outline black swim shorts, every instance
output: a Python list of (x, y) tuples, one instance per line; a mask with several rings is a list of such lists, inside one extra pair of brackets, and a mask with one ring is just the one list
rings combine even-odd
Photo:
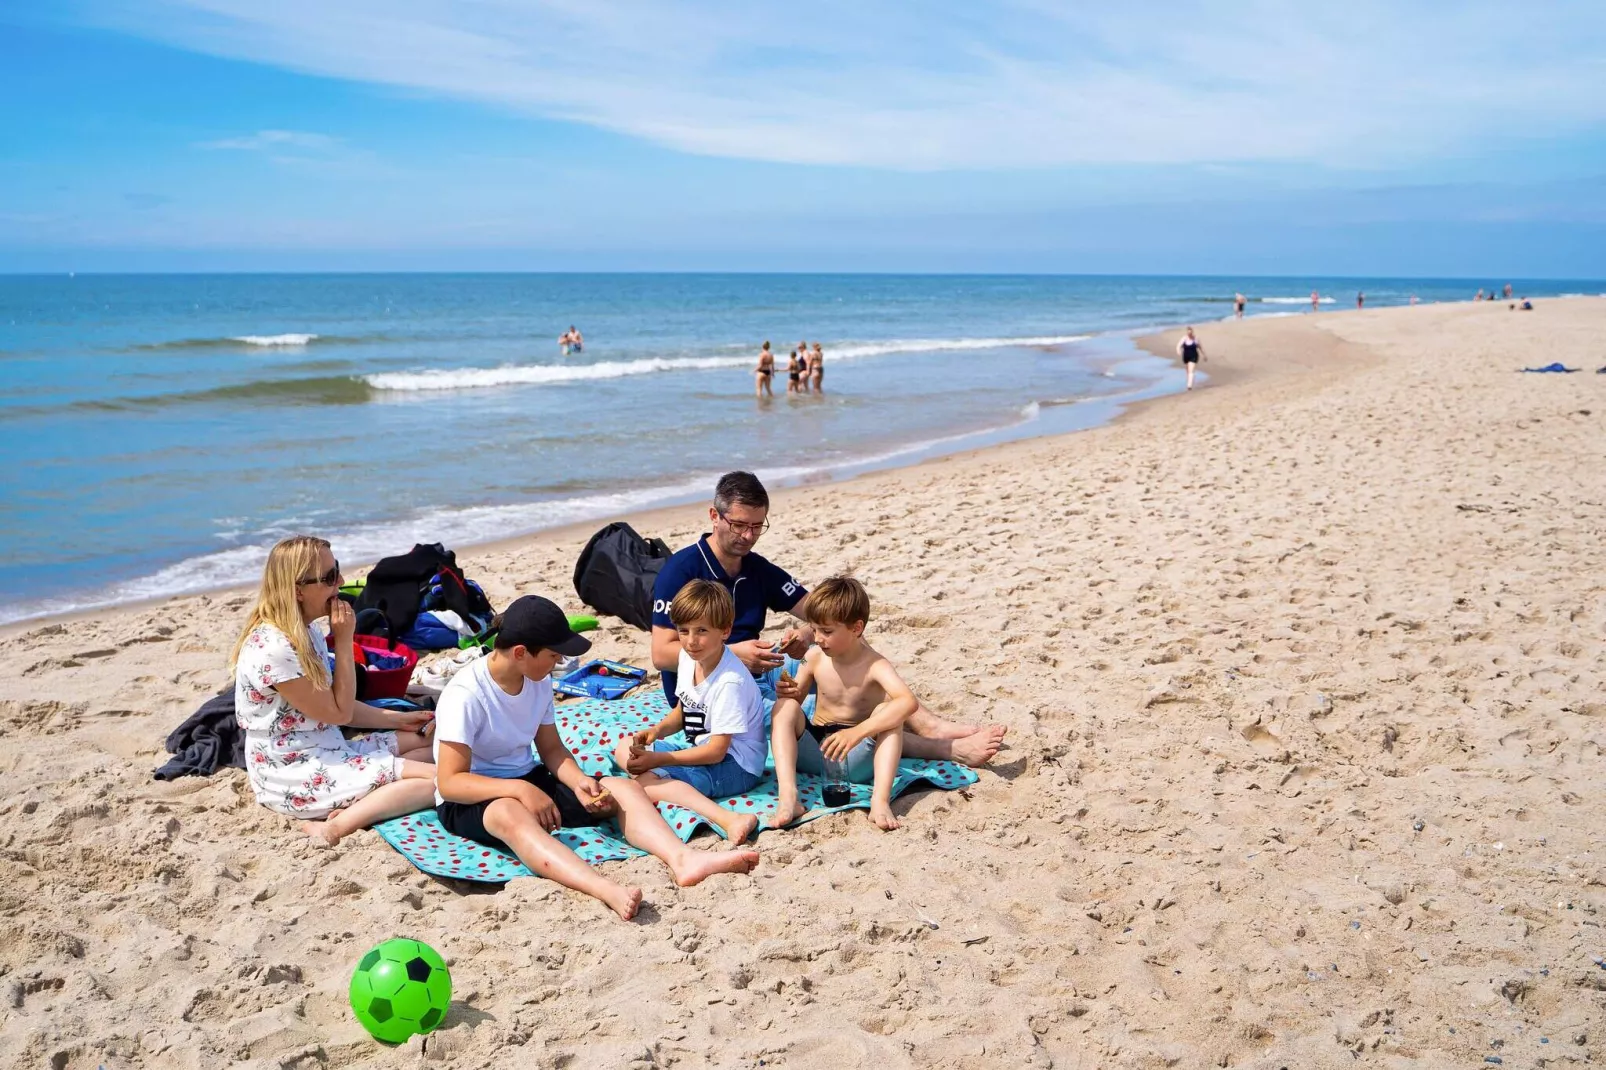
[[(603, 823), (608, 818), (588, 812), (572, 789), (561, 783), (544, 765), (537, 765), (532, 771), (520, 779), (535, 786), (552, 798), (559, 811), (562, 827), (567, 828), (589, 827)], [(488, 846), (507, 849), (507, 845), (485, 829), (483, 822), (484, 813), (490, 802), (464, 803), (445, 801), (435, 807), (443, 827), (454, 834)]]

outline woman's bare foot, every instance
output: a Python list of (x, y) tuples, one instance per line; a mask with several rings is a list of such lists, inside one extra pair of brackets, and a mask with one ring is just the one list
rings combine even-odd
[(313, 841), (321, 846), (333, 847), (338, 845), (343, 835), (333, 821), (324, 820), (322, 821), (307, 821), (302, 824), (301, 830), (310, 837)]
[(679, 864), (671, 867), (676, 883), (682, 887), (690, 887), (713, 875), (721, 873), (748, 873), (759, 863), (759, 854), (752, 850), (702, 851), (687, 848)]
[(773, 829), (778, 829), (790, 825), (802, 817), (808, 811), (797, 800), (787, 801), (782, 799), (775, 812), (766, 822), (766, 826)]
[(890, 831), (899, 828), (900, 824), (887, 803), (873, 801), (867, 816), (872, 823), (883, 830)]
[(985, 765), (998, 753), (1007, 730), (1004, 726), (994, 724), (985, 726), (970, 735), (952, 739), (952, 747), (953, 759), (971, 767), (977, 767)]
[(758, 826), (758, 817), (754, 814), (736, 814), (726, 823), (722, 827), (728, 846), (735, 847), (747, 842), (752, 837)]
[(616, 912), (623, 920), (630, 921), (635, 917), (639, 909), (643, 896), (641, 888), (619, 886), (615, 885), (612, 890), (600, 897), (604, 903)]

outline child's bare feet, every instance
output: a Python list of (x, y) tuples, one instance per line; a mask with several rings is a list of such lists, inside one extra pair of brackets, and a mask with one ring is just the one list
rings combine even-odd
[(301, 830), (320, 846), (336, 847), (342, 837), (338, 827), (331, 821), (306, 821), (301, 826)]
[(736, 814), (728, 822), (721, 824), (728, 846), (735, 847), (747, 842), (752, 837), (758, 826), (758, 817), (754, 814)]
[(682, 857), (680, 864), (671, 866), (676, 883), (682, 887), (690, 887), (713, 875), (721, 873), (748, 873), (759, 863), (759, 854), (752, 850), (704, 851), (688, 849)]
[(795, 799), (788, 801), (783, 799), (779, 803), (776, 812), (766, 821), (766, 826), (773, 829), (783, 828), (793, 823), (803, 816), (808, 811)]
[(985, 726), (970, 734), (952, 739), (953, 759), (968, 766), (977, 767), (987, 764), (998, 753), (1007, 730), (1004, 726), (995, 724)]
[(867, 816), (870, 821), (882, 830), (889, 831), (899, 828), (900, 824), (887, 803), (873, 801)]
[(643, 896), (642, 889), (635, 887), (616, 886), (612, 890), (601, 897), (604, 903), (612, 909), (624, 920), (629, 921), (635, 917), (639, 909)]

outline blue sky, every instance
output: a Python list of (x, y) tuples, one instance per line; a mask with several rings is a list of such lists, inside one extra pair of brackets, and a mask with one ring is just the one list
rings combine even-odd
[(449, 269), (846, 270), (1394, 274), (1603, 278), (1606, 264), (1606, 5), (1588, 2), (1402, 4), (1360, 0), (1318, 11), (1287, 2), (1176, 0), (1149, 6), (1015, 0), (1007, 3), (611, 3), (595, 0), (0, 0), (0, 271)]

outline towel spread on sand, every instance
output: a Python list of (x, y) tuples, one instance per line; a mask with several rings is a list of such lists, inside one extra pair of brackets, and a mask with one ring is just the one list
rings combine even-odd
[(1554, 362), (1546, 366), (1535, 368), (1523, 368), (1522, 371), (1526, 373), (1573, 373), (1579, 371), (1580, 369), (1566, 367), (1561, 362)]
[[(381, 837), (423, 872), (443, 877), (498, 884), (534, 874), (514, 856), (446, 832), (432, 808), (374, 826)], [(623, 700), (589, 700), (557, 706), (556, 725), (563, 739), (587, 774), (620, 775), (610, 755), (621, 738), (657, 723), (669, 712), (662, 693), (655, 690)], [(613, 822), (596, 827), (561, 830), (554, 835), (590, 864), (634, 857), (645, 853), (625, 842)], [(977, 773), (955, 762), (904, 759), (893, 790), (894, 796), (922, 783), (947, 791), (975, 784)], [(798, 779), (802, 804), (811, 808), (803, 822), (840, 810), (870, 808), (870, 786), (852, 785), (853, 799), (844, 807), (824, 808), (821, 798), (819, 777), (800, 773)], [(767, 775), (753, 790), (739, 797), (714, 800), (729, 809), (759, 815), (761, 824), (777, 808), (772, 764)], [(705, 821), (693, 812), (666, 803), (658, 806), (672, 830), (685, 842)]]

